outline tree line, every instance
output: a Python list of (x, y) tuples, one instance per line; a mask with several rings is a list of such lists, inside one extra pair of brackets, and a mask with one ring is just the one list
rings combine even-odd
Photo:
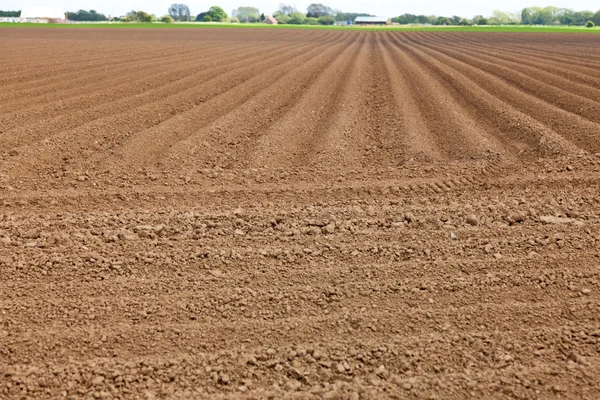
[[(185, 22), (189, 21), (204, 22), (262, 23), (266, 17), (258, 8), (249, 6), (239, 7), (233, 11), (231, 17), (220, 6), (212, 6), (206, 11), (200, 13), (193, 17), (188, 6), (184, 4), (174, 3), (167, 9), (168, 13), (161, 17), (142, 11), (133, 10), (120, 17), (111, 17), (93, 10), (80, 10), (66, 13), (67, 20), (74, 21), (86, 21), (93, 22), (106, 21), (131, 22)], [(362, 13), (344, 13), (319, 3), (313, 3), (307, 7), (306, 13), (297, 10), (295, 6), (281, 3), (278, 9), (271, 15), (281, 24), (289, 24), (332, 25), (337, 21), (352, 21), (358, 16), (370, 16), (370, 14)], [(0, 11), (0, 17), (20, 17), (20, 11)]]
[(591, 11), (575, 11), (571, 9), (552, 7), (529, 7), (522, 10), (521, 13), (511, 13), (499, 11), (494, 11), (491, 16), (487, 17), (479, 15), (469, 19), (457, 16), (448, 17), (405, 14), (390, 19), (393, 23), (404, 24), (454, 25), (462, 26), (473, 25), (555, 25), (586, 26), (590, 21), (594, 25), (600, 25), (600, 11), (595, 13)]
[(0, 18), (16, 18), (20, 17), (20, 11), (0, 11)]
[[(405, 14), (391, 18), (391, 22), (399, 24), (457, 25), (556, 25), (589, 26), (600, 25), (600, 12), (586, 11), (575, 11), (571, 9), (548, 6), (548, 7), (526, 7), (519, 13), (511, 13), (499, 11), (495, 11), (488, 17), (479, 15), (469, 19), (458, 16), (449, 17)], [(85, 21), (96, 22), (103, 21), (138, 22), (163, 22), (167, 23), (178, 21), (253, 23), (259, 23), (265, 20), (265, 14), (260, 12), (258, 8), (249, 6), (239, 7), (233, 11), (230, 17), (220, 6), (212, 6), (207, 10), (192, 17), (189, 7), (184, 4), (174, 3), (167, 9), (168, 13), (161, 17), (142, 11), (133, 10), (120, 17), (109, 17), (94, 10), (81, 10), (66, 13), (66, 18), (71, 21)], [(288, 4), (281, 3), (276, 11), (271, 14), (280, 24), (332, 25), (340, 21), (352, 21), (359, 16), (373, 16), (366, 13), (348, 13), (333, 9), (320, 3), (309, 4), (305, 13)], [(20, 11), (0, 11), (0, 17), (20, 17)]]
[(531, 25), (550, 25), (557, 24), (564, 25), (583, 26), (589, 21), (593, 21), (596, 25), (600, 25), (600, 11), (595, 13), (591, 11), (575, 11), (571, 9), (552, 7), (529, 7), (522, 10), (521, 15), (521, 20), (522, 24)]
[(74, 21), (90, 21), (95, 22), (102, 21), (106, 21), (109, 19), (105, 15), (98, 12), (94, 10), (85, 11), (87, 10), (80, 10), (76, 12), (66, 12), (65, 15), (67, 20)]

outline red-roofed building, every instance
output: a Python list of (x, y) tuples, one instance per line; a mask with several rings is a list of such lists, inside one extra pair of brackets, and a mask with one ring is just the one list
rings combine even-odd
[(278, 22), (275, 18), (271, 16), (267, 16), (264, 20), (263, 22), (267, 24), (271, 24), (275, 25), (279, 23)]

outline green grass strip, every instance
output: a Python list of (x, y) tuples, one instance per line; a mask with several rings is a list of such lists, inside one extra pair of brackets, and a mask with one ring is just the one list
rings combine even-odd
[(508, 32), (559, 33), (600, 33), (600, 27), (593, 28), (560, 26), (478, 26), (474, 27), (468, 26), (464, 27), (452, 26), (447, 27), (427, 26), (375, 26), (371, 27), (353, 26), (326, 26), (292, 25), (243, 24), (211, 23), (174, 23), (170, 24), (158, 23), (100, 23), (66, 24), (24, 23), (0, 23), (0, 28), (47, 28), (70, 29), (82, 28), (127, 29), (135, 28), (152, 29), (195, 29), (228, 28), (237, 29), (241, 28), (260, 29), (291, 29), (324, 30), (371, 31), (417, 31), (434, 32), (438, 31), (447, 32)]

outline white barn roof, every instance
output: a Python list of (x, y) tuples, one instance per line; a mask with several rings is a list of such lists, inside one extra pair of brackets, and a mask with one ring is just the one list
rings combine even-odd
[(38, 7), (28, 7), (22, 9), (20, 17), (23, 18), (37, 18), (60, 19), (65, 19), (65, 14), (63, 10), (58, 8)]
[(360, 16), (355, 18), (354, 22), (357, 23), (365, 22), (376, 23), (387, 23), (388, 19), (389, 18), (383, 17), (372, 17), (364, 16)]

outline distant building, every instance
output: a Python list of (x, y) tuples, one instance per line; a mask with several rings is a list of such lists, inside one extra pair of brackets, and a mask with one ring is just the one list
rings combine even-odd
[(354, 23), (354, 24), (359, 25), (385, 25), (389, 24), (388, 19), (389, 18), (383, 17), (376, 17), (360, 16), (355, 18)]
[(38, 7), (31, 7), (27, 8), (23, 8), (21, 12), (20, 18), (22, 22), (34, 22), (38, 23), (57, 22), (64, 22), (66, 19), (65, 14), (63, 10), (58, 8)]
[(352, 25), (352, 21), (348, 20), (349, 21), (335, 21), (335, 25), (338, 26), (343, 26)]
[(275, 18), (271, 16), (267, 16), (264, 20), (263, 22), (266, 24), (278, 25), (278, 21)]

